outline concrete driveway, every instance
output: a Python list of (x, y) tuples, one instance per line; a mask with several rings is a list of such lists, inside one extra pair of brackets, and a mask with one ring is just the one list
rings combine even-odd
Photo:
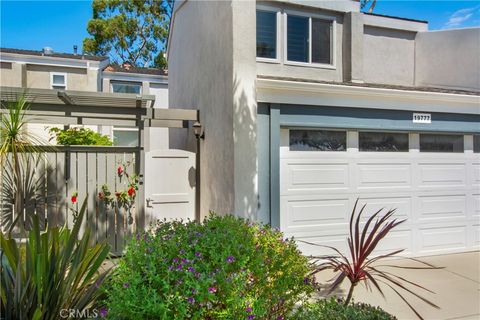
[[(400, 276), (404, 277), (435, 292), (435, 294), (424, 292), (420, 289), (415, 289), (416, 292), (438, 305), (441, 309), (435, 309), (408, 293), (404, 295), (425, 319), (446, 320), (461, 319), (480, 320), (480, 251), (473, 252), (425, 257), (418, 259), (444, 269), (437, 270), (418, 270), (389, 268), (389, 270)], [(383, 286), (385, 298), (375, 291), (370, 293), (363, 285), (358, 285), (354, 292), (354, 300), (379, 306), (386, 311), (394, 315), (399, 319), (416, 319), (417, 317), (401, 299), (388, 287)], [(388, 261), (400, 266), (417, 265), (413, 260), (404, 259)], [(349, 287), (346, 280), (342, 288), (344, 293)]]

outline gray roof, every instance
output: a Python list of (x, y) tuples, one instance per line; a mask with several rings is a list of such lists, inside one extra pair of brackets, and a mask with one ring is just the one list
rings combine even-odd
[(4, 48), (0, 48), (0, 53), (9, 53), (27, 55), (39, 56), (43, 56), (59, 58), (63, 58), (83, 60), (102, 61), (107, 60), (108, 57), (89, 55), (76, 54), (68, 53), (59, 53), (55, 52), (52, 54), (45, 55), (42, 50), (28, 50), (24, 49)]
[(393, 85), (387, 84), (365, 83), (339, 82), (326, 81), (305, 79), (294, 78), (288, 77), (283, 77), (269, 76), (259, 75), (258, 78), (263, 79), (279, 80), (290, 81), (302, 82), (315, 83), (336, 85), (340, 85), (356, 87), (366, 87), (384, 89), (404, 90), (409, 91), (433, 92), (437, 93), (441, 93), (458, 94), (480, 96), (480, 91), (462, 90), (454, 89), (450, 89), (435, 87), (417, 87), (411, 86)]

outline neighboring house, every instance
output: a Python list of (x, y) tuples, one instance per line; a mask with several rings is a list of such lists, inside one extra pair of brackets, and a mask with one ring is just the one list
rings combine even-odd
[[(358, 196), (362, 205), (366, 203), (368, 215), (383, 207), (399, 209), (396, 217), (409, 219), (391, 235), (382, 250), (405, 247), (407, 254), (416, 256), (479, 249), (480, 239), (480, 28), (429, 32), (427, 22), (360, 12), (358, 1), (238, 1), (204, 2), (184, 0), (175, 2), (168, 49), (170, 106), (198, 109), (206, 137), (201, 142), (201, 211), (204, 216), (211, 210), (253, 218), (279, 227), (289, 237), (344, 248), (350, 213)], [(189, 148), (193, 145), (191, 135), (179, 133), (170, 135), (171, 148)], [(310, 253), (313, 247), (304, 247)]]
[[(107, 57), (92, 56), (77, 54), (55, 53), (51, 48), (46, 48), (41, 51), (0, 48), (0, 85), (4, 87), (17, 87), (62, 90), (101, 92), (113, 92), (139, 94), (151, 94), (156, 96), (154, 108), (168, 108), (168, 78), (166, 72), (162, 70), (146, 68), (133, 68), (111, 65)], [(138, 144), (137, 127), (85, 126), (102, 133), (109, 135), (116, 145), (130, 146)], [(168, 149), (168, 128), (147, 128), (145, 136), (145, 150), (160, 149)], [(28, 129), (46, 140), (50, 139), (47, 130), (53, 125), (29, 124)]]
[[(137, 94), (150, 94), (156, 97), (154, 108), (168, 108), (168, 76), (166, 71), (153, 68), (139, 68), (133, 67), (127, 64), (121, 66), (117, 65), (110, 65), (105, 68), (102, 73), (102, 92), (132, 93)], [(164, 149), (168, 149), (168, 128), (146, 128), (145, 139), (145, 150)], [(137, 128), (119, 127), (114, 127), (109, 130), (103, 130), (103, 134), (111, 134), (117, 142), (123, 145), (137, 145)]]

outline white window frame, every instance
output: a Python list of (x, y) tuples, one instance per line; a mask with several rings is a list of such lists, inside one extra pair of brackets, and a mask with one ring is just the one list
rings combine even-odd
[[(337, 35), (336, 27), (336, 17), (309, 13), (304, 12), (300, 11), (290, 10), (285, 10), (284, 15), (284, 60), (285, 60), (284, 64), (289, 65), (311, 67), (329, 69), (336, 69), (336, 33)], [(309, 18), (309, 62), (288, 61), (288, 15), (305, 17)], [(330, 49), (331, 51), (331, 64), (317, 63), (312, 62), (312, 18), (329, 21), (332, 23), (332, 33)]]
[[(50, 72), (50, 88), (54, 89), (54, 87), (63, 87), (64, 91), (65, 90), (67, 89), (67, 73), (57, 72)], [(59, 76), (63, 76), (64, 78), (64, 83), (63, 85), (59, 84), (54, 84), (53, 79), (55, 75)]]
[[(256, 61), (259, 62), (275, 63), (278, 64), (281, 62), (281, 38), (282, 40), (281, 33), (281, 20), (282, 13), (280, 8), (264, 5), (257, 5), (256, 7), (256, 11), (273, 12), (277, 13), (276, 14), (276, 59), (261, 57), (256, 57)], [(255, 43), (255, 49), (256, 47), (256, 41)]]
[(111, 134), (110, 137), (112, 142), (115, 147), (114, 136), (114, 132), (117, 131), (134, 131), (138, 132), (140, 130), (136, 127), (128, 127), (116, 126), (112, 126)]
[(139, 94), (143, 94), (143, 83), (141, 82), (134, 81), (116, 80), (112, 79), (111, 81), (110, 79), (110, 92), (113, 93), (114, 93), (113, 88), (113, 84), (117, 84), (138, 85), (140, 86), (140, 90)]

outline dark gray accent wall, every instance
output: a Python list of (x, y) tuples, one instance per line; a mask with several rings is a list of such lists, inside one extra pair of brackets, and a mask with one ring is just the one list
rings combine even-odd
[(257, 219), (262, 222), (268, 224), (270, 223), (270, 112), (269, 105), (260, 103), (257, 107), (257, 146), (258, 168), (258, 204)]
[(433, 132), (480, 133), (480, 115), (473, 115), (446, 113), (431, 113), (432, 117), (432, 124), (423, 124), (413, 123), (412, 119), (413, 115), (413, 111), (390, 110), (334, 107), (309, 106), (287, 105), (281, 105), (280, 118), (280, 126), (287, 126), (318, 127), (332, 128), (365, 129)]

